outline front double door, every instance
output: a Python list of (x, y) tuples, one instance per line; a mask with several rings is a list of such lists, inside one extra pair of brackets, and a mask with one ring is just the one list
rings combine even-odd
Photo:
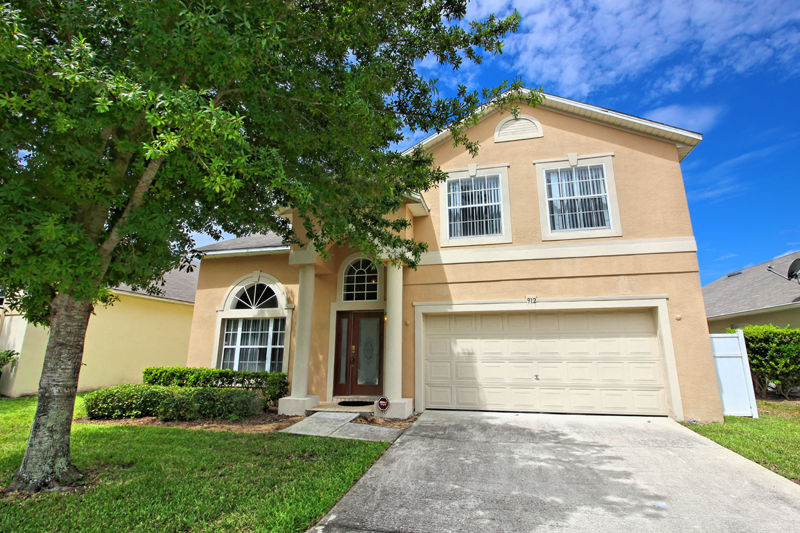
[(345, 311), (337, 313), (336, 349), (334, 375), (334, 396), (358, 395), (382, 395), (383, 325), (383, 312), (367, 311)]

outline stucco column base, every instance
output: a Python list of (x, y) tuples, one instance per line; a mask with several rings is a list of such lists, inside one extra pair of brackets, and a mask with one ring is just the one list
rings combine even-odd
[(413, 398), (401, 398), (400, 399), (390, 400), (390, 405), (386, 411), (379, 410), (376, 400), (374, 408), (374, 415), (379, 418), (406, 419), (413, 415)]
[(278, 412), (279, 414), (292, 416), (302, 416), (306, 415), (306, 411), (319, 405), (319, 396), (303, 396), (301, 397), (290, 396), (279, 399)]

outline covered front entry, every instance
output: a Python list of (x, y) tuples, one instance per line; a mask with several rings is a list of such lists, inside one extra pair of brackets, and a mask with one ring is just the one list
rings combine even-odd
[(337, 315), (336, 348), (334, 372), (334, 396), (363, 395), (375, 396), (383, 393), (382, 373), (383, 349), (384, 342), (383, 335), (383, 312), (365, 311), (339, 311)]
[(426, 316), (424, 327), (424, 383), (426, 407), (451, 409), (661, 415), (669, 414), (666, 371), (657, 333), (656, 312), (651, 309), (565, 312), (452, 313)]

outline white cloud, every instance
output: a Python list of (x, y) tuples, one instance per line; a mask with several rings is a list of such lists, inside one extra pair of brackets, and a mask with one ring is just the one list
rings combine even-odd
[(725, 254), (721, 256), (713, 260), (715, 261), (723, 261), (738, 257), (739, 255), (740, 254), (732, 253), (728, 253), (730, 254)]
[(476, 0), (468, 5), (468, 19), (482, 18), (491, 13), (507, 16), (515, 7), (523, 17), (519, 32), (506, 38), (505, 61), (531, 85), (543, 84), (548, 92), (579, 98), (599, 89), (632, 80), (643, 81), (648, 89), (646, 96), (652, 98), (679, 91), (690, 84), (704, 86), (732, 74), (741, 74), (770, 63), (777, 75), (790, 76), (800, 73), (800, 3), (781, 0), (668, 0), (641, 2), (622, 0), (568, 0), (561, 2), (547, 2), (543, 0)]
[(658, 122), (698, 132), (706, 132), (712, 129), (722, 115), (724, 110), (723, 106), (709, 105), (680, 105), (674, 104), (654, 109), (644, 114), (645, 117)]

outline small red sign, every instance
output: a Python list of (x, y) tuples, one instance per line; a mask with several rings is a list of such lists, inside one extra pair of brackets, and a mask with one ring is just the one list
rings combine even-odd
[(377, 402), (377, 404), (380, 410), (385, 411), (389, 406), (389, 402), (388, 398), (384, 397), (380, 397)]

